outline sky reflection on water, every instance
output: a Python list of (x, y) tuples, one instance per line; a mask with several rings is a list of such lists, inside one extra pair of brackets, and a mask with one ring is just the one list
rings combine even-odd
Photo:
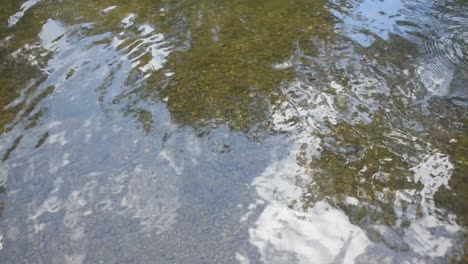
[(443, 207), (450, 201), (464, 203), (467, 140), (466, 31), (468, 8), (463, 1), (450, 1), (444, 5), (437, 1), (280, 1), (221, 1), (215, 5), (207, 1), (138, 1), (123, 3), (108, 0), (97, 3), (32, 1), (11, 5), (0, 29), (0, 76), (5, 84), (0, 108), (0, 137), (1, 230), (0, 262), (18, 263), (446, 263), (466, 261), (466, 205)]

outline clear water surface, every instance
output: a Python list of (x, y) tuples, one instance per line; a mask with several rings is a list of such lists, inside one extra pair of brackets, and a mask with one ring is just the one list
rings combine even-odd
[(272, 0), (268, 1), (246, 0), (161, 0), (103, 1), (0, 0), (0, 263), (106, 263), (380, 263), (468, 263), (468, 85), (468, 2), (463, 0)]

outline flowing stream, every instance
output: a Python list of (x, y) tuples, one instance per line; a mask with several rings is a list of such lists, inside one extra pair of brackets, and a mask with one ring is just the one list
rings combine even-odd
[(0, 0), (0, 263), (74, 264), (95, 263), (238, 263), (242, 264), (413, 263), (468, 263), (468, 2), (464, 0), (216, 0), (131, 0), (79, 0)]

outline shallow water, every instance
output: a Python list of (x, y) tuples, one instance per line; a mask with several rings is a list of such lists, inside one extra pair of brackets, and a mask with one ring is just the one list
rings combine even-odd
[(0, 210), (0, 263), (462, 263), (468, 261), (468, 195), (468, 86), (468, 5), (466, 1), (369, 0), (257, 1), (228, 0), (216, 1), (68, 1), (29, 0), (24, 2), (0, 0)]

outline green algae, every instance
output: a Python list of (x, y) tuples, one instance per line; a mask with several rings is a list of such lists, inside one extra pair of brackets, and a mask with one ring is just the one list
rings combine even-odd
[[(21, 89), (33, 77), (39, 78), (40, 72), (25, 63), (14, 62), (8, 54), (27, 44), (36, 41), (43, 24), (49, 19), (55, 19), (69, 25), (92, 22), (94, 26), (82, 31), (86, 35), (94, 35), (108, 32), (117, 33), (122, 31), (121, 19), (131, 13), (137, 14), (136, 22), (156, 25), (158, 32), (166, 35), (175, 46), (186, 42), (186, 48), (175, 49), (170, 55), (164, 68), (150, 77), (139, 99), (164, 99), (174, 120), (182, 124), (195, 126), (206, 123), (228, 124), (233, 129), (247, 131), (258, 123), (268, 119), (270, 104), (280, 101), (279, 87), (293, 78), (296, 74), (293, 68), (274, 69), (273, 65), (287, 61), (299, 51), (305, 56), (317, 56), (317, 50), (311, 39), (328, 40), (333, 34), (334, 19), (325, 7), (326, 1), (238, 1), (204, 1), (62, 1), (58, 6), (52, 2), (42, 2), (29, 10), (15, 26), (7, 28), (4, 21), (20, 7), (16, 1), (7, 1), (0, 13), (2, 23), (1, 37), (12, 35), (11, 44), (0, 48), (0, 54), (4, 60), (1, 70), (2, 96), (0, 104), (1, 113), (0, 126), (5, 131), (5, 126), (13, 121), (19, 111), (23, 109), (23, 118), (32, 113), (43, 98), (52, 92), (48, 90), (28, 105), (22, 104), (3, 110), (5, 106), (18, 96)], [(329, 190), (330, 193), (357, 192), (354, 176), (364, 165), (370, 169), (363, 177), (375, 174), (378, 166), (396, 175), (408, 167), (383, 146), (369, 145), (384, 140), (376, 119), (373, 135), (363, 127), (345, 128), (336, 127), (335, 132), (343, 146), (352, 145), (361, 156), (351, 167), (346, 165), (347, 155), (327, 150), (323, 153), (322, 163), (313, 165), (324, 169), (321, 174), (334, 173), (342, 176), (336, 180), (341, 183)], [(391, 35), (389, 41), (378, 39), (370, 48), (361, 50), (382, 64), (391, 63), (403, 69), (409, 66), (408, 54), (417, 55), (416, 46), (397, 35)], [(136, 109), (135, 116), (145, 131), (151, 131), (152, 115), (148, 110)], [(405, 114), (407, 102), (393, 95), (392, 101), (399, 110)], [(38, 110), (27, 127), (33, 127), (35, 123), (44, 113)], [(108, 13), (103, 13), (102, 9), (114, 5), (118, 7)], [(76, 69), (70, 69), (66, 76), (66, 80), (74, 75)], [(363, 136), (348, 132), (362, 129)], [(52, 14), (48, 11), (53, 5), (58, 10)], [(386, 157), (393, 162), (382, 162), (380, 157)], [(133, 27), (127, 30), (137, 35), (137, 29)], [(141, 58), (147, 62), (150, 58), (147, 54)], [(162, 72), (174, 72), (169, 78)], [(99, 43), (108, 44), (110, 39), (104, 39)], [(107, 86), (113, 77), (112, 73), (107, 80)], [(401, 78), (395, 80), (395, 85), (402, 82)], [(329, 93), (339, 96), (332, 88)], [(369, 160), (367, 165), (361, 160)]]
[[(382, 113), (377, 113), (372, 123), (368, 124), (359, 123), (355, 125), (340, 123), (330, 126), (332, 134), (324, 135), (323, 139), (326, 143), (319, 158), (312, 158), (306, 165), (309, 172), (314, 180), (303, 197), (305, 207), (313, 206), (314, 202), (327, 198), (346, 212), (352, 222), (358, 224), (365, 219), (377, 224), (385, 224), (393, 226), (396, 220), (393, 209), (395, 194), (397, 190), (421, 187), (408, 180), (413, 175), (410, 171), (411, 165), (404, 157), (400, 151), (402, 146), (393, 146), (386, 134), (391, 130)], [(359, 206), (345, 204), (346, 197), (354, 197), (361, 202)]]
[(137, 116), (137, 120), (141, 123), (145, 132), (148, 133), (151, 131), (153, 123), (153, 117), (152, 113), (148, 111), (143, 109), (139, 109), (135, 114)]
[(73, 76), (76, 72), (76, 70), (74, 69), (70, 69), (67, 74), (65, 78), (67, 80), (71, 78), (72, 76), (73, 78)]
[[(197, 11), (192, 11), (186, 31), (190, 33), (190, 48), (185, 51), (174, 52), (168, 59), (167, 68), (174, 73), (165, 86), (160, 88), (160, 96), (167, 99), (167, 105), (174, 119), (180, 123), (195, 125), (201, 120), (216, 120), (221, 123), (228, 123), (231, 128), (238, 130), (245, 131), (268, 116), (269, 103), (276, 100), (271, 95), (278, 90), (281, 83), (291, 80), (295, 73), (290, 69), (276, 70), (272, 65), (284, 62), (294, 55), (298, 44), (304, 49), (315, 51), (312, 44), (306, 40), (312, 36), (324, 39), (332, 30), (327, 15), (317, 16), (310, 15), (323, 9), (321, 0), (310, 3), (306, 1), (287, 2), (278, 1), (262, 4), (257, 1), (223, 1), (215, 4), (204, 4)], [(160, 83), (160, 79), (156, 76), (148, 83)], [(200, 18), (195, 19), (194, 14)]]
[(448, 210), (457, 215), (457, 221), (462, 226), (468, 226), (468, 209), (466, 201), (468, 192), (468, 118), (466, 110), (455, 105), (450, 101), (443, 99), (431, 101), (429, 106), (430, 114), (412, 112), (411, 115), (425, 125), (424, 130), (419, 132), (418, 136), (431, 145), (432, 147), (449, 156), (450, 160), (454, 167), (451, 178), (448, 184), (448, 188), (441, 187), (435, 195), (434, 199), (437, 205)]
[(47, 132), (43, 134), (39, 139), (35, 146), (36, 149), (42, 146), (45, 142), (49, 136), (49, 132)]
[[(0, 61), (0, 94), (3, 96), (0, 96), (0, 134), (7, 130), (6, 126), (12, 123), (19, 112), (26, 106), (26, 102), (21, 102), (16, 105), (11, 107), (7, 107), (10, 103), (20, 95), (22, 89), (27, 86), (31, 81), (31, 79), (40, 78), (40, 74), (38, 70), (32, 67), (24, 61), (14, 61), (11, 59), (7, 58)], [(29, 112), (31, 111), (31, 106), (28, 106)]]
[[(109, 32), (117, 33), (122, 30), (121, 19), (132, 13), (137, 14), (136, 22), (157, 25), (157, 30), (172, 39), (176, 46), (187, 42), (189, 49), (174, 51), (169, 57), (164, 71), (174, 71), (174, 75), (163, 82), (156, 72), (148, 81), (145, 94), (155, 95), (159, 98), (167, 98), (167, 105), (174, 119), (183, 124), (194, 125), (214, 120), (219, 124), (227, 124), (234, 129), (246, 131), (268, 117), (269, 104), (278, 100), (272, 94), (279, 91), (280, 84), (291, 80), (294, 76), (293, 69), (274, 69), (272, 65), (284, 62), (292, 57), (298, 49), (309, 55), (316, 55), (316, 50), (310, 38), (326, 40), (333, 31), (333, 18), (324, 8), (325, 1), (270, 1), (266, 3), (262, 1), (219, 1), (215, 3), (210, 2), (178, 1), (128, 1), (124, 3), (117, 1), (84, 2), (80, 1), (62, 1), (54, 14), (50, 14), (49, 9), (53, 3), (42, 2), (31, 8), (15, 26), (4, 31), (13, 35), (12, 43), (2, 51), (5, 56), (25, 45), (36, 41), (42, 26), (48, 19), (55, 19), (65, 24), (72, 24), (93, 22), (93, 26), (82, 30), (82, 34), (93, 35)], [(102, 9), (114, 5), (118, 7), (107, 13), (103, 13)], [(129, 27), (127, 34), (137, 34), (136, 27)], [(67, 73), (66, 79), (74, 75), (74, 68)], [(141, 58), (147, 61), (151, 58), (147, 54)], [(7, 97), (10, 102), (18, 94)], [(160, 83), (166, 83), (163, 88)], [(167, 6), (172, 8), (160, 9)]]
[(10, 157), (12, 153), (17, 147), (23, 138), (23, 135), (17, 137), (14, 141), (11, 147), (7, 149), (5, 153), (2, 158), (2, 161), (7, 161)]

